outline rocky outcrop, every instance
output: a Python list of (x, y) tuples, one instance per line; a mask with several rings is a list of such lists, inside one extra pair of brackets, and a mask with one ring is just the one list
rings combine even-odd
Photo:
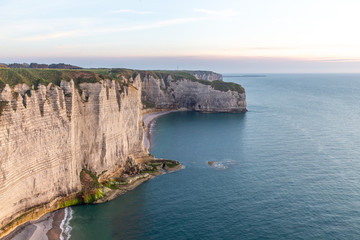
[(194, 76), (196, 79), (201, 80), (216, 81), (214, 80), (223, 81), (223, 76), (221, 74), (210, 71), (185, 71), (187, 72)]
[[(156, 78), (149, 76), (143, 79), (142, 97), (145, 107), (161, 109), (170, 109), (187, 108), (185, 109), (206, 112), (242, 112), (246, 111), (246, 100), (245, 91), (238, 85), (233, 85), (233, 83), (215, 82), (210, 83), (205, 81), (200, 82), (186, 79), (174, 80), (170, 75), (164, 78)], [(217, 88), (215, 83), (220, 84)], [(230, 89), (235, 86), (234, 90)], [(226, 86), (223, 88), (220, 86)]]
[[(174, 80), (172, 76), (165, 74), (159, 79), (150, 74), (131, 72), (127, 70), (122, 72), (118, 71), (111, 72), (107, 76), (104, 72), (95, 76), (103, 80), (87, 82), (83, 78), (67, 81), (54, 80), (58, 85), (51, 83), (46, 86), (41, 84), (36, 88), (23, 84), (1, 87), (0, 94), (0, 237), (12, 227), (52, 210), (72, 204), (75, 195), (83, 191), (84, 173), (94, 174), (100, 182), (128, 170), (126, 163), (131, 159), (142, 159), (149, 154), (143, 145), (144, 133), (142, 115), (142, 107), (175, 109), (182, 108), (199, 111), (239, 112), (246, 111), (245, 91), (238, 85), (218, 85), (217, 81), (196, 81), (183, 78)], [(116, 80), (106, 80), (108, 76), (116, 76)], [(66, 72), (75, 76), (78, 72)], [(129, 75), (123, 77), (124, 72)], [(42, 73), (37, 70), (36, 74)], [(91, 188), (88, 192), (93, 193)]]

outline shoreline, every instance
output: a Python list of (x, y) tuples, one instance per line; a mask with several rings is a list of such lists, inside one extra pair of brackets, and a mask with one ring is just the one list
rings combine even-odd
[(144, 123), (145, 134), (144, 135), (144, 144), (145, 148), (149, 151), (151, 148), (151, 143), (152, 137), (151, 132), (152, 124), (153, 124), (157, 121), (155, 120), (161, 116), (174, 112), (187, 111), (187, 109), (179, 109), (177, 110), (162, 110), (155, 112), (151, 112), (143, 115), (142, 119)]
[[(63, 230), (61, 226), (66, 219), (65, 208), (63, 208), (52, 212), (48, 213), (39, 218), (40, 219), (30, 221), (19, 226), (2, 238), (0, 240), (21, 240), (25, 239), (30, 240), (46, 239), (51, 240), (58, 240), (63, 239), (59, 236), (62, 234)], [(186, 111), (185, 109), (180, 109), (178, 110), (163, 110), (150, 112), (143, 115), (142, 118), (144, 125), (144, 146), (148, 152), (151, 148), (151, 129), (157, 118), (159, 117), (173, 112)], [(103, 199), (103, 201), (99, 201), (99, 203), (111, 200), (122, 194), (135, 188), (142, 183), (151, 179), (155, 177), (154, 175), (150, 175), (145, 178), (135, 182), (131, 184), (124, 189), (117, 191), (112, 194), (107, 199)], [(169, 173), (175, 171), (179, 170), (183, 167), (180, 165), (181, 167), (169, 171)], [(163, 173), (159, 173), (158, 175), (165, 174)]]
[(56, 240), (60, 240), (60, 235), (62, 231), (60, 226), (65, 216), (65, 209), (63, 208), (46, 214), (41, 217), (37, 220), (33, 220), (23, 224), (17, 227), (10, 233), (2, 238), (0, 240), (20, 240), (24, 239), (31, 240), (43, 239)]

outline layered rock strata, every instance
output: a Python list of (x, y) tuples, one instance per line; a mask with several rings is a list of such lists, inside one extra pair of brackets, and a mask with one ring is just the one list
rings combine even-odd
[(29, 88), (25, 85), (20, 85), (16, 87), (20, 94), (15, 98), (12, 89), (8, 86), (1, 92), (1, 100), (10, 102), (3, 111), (0, 118), (0, 228), (25, 213), (32, 208), (81, 191), (80, 172), (85, 168), (98, 173), (103, 173), (101, 178), (105, 178), (120, 168), (128, 157), (147, 154), (143, 144), (143, 131), (141, 115), (141, 84), (140, 77), (137, 77), (133, 84), (122, 91), (118, 83), (114, 81), (104, 81), (100, 83), (81, 83), (82, 97), (72, 82), (61, 81), (61, 87), (52, 85), (46, 86), (40, 85), (38, 90), (31, 90), (31, 97), (24, 93)]

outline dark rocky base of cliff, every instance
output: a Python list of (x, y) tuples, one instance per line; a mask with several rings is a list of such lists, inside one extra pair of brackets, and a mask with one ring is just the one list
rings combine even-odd
[[(123, 174), (119, 177), (110, 178), (110, 179), (103, 183), (104, 187), (100, 188), (103, 193), (102, 197), (93, 202), (95, 204), (109, 201), (124, 193), (133, 189), (140, 185), (140, 184), (153, 178), (160, 175), (177, 171), (182, 169), (183, 167), (178, 161), (163, 159), (156, 159), (154, 158), (140, 165), (139, 169), (133, 168), (125, 174)], [(135, 170), (134, 172), (130, 171)]]
[[(64, 218), (64, 208), (71, 206), (85, 204), (98, 204), (112, 200), (122, 194), (134, 189), (142, 183), (160, 175), (177, 171), (184, 167), (177, 161), (164, 159), (157, 159), (149, 155), (136, 160), (129, 158), (125, 165), (124, 169), (110, 178), (103, 181), (99, 182), (100, 175), (85, 169), (81, 172), (82, 190), (80, 193), (68, 196), (58, 201), (58, 207), (49, 209), (40, 209), (45, 214), (39, 218), (33, 216), (33, 209), (28, 211), (30, 215), (24, 215), (9, 224), (4, 229), (8, 234), (0, 238), (0, 240), (27, 239), (40, 239), (59, 240), (62, 232), (60, 225)], [(31, 220), (37, 218), (37, 220)]]

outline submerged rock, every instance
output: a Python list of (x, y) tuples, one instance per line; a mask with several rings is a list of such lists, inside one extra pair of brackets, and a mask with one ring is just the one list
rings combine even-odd
[(230, 167), (238, 164), (239, 163), (233, 160), (225, 160), (220, 162), (212, 161), (208, 161), (208, 165), (215, 168), (215, 169), (219, 169), (222, 170), (226, 169)]
[(221, 162), (209, 161), (208, 164), (212, 167), (216, 168), (217, 169), (226, 169), (229, 168), (222, 163)]

